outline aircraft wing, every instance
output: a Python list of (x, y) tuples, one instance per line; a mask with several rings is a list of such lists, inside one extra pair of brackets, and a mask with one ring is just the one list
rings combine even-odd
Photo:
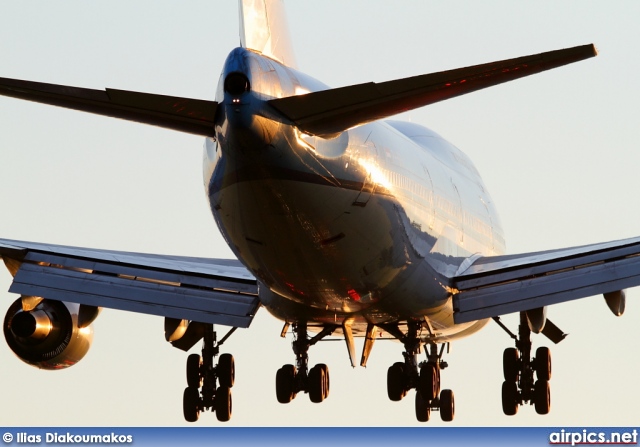
[(157, 315), (175, 319), (232, 326), (245, 328), (249, 326), (259, 306), (257, 280), (236, 260), (198, 258), (145, 254), (62, 246), (0, 239), (0, 255), (14, 278), (9, 291), (24, 296), (42, 297), (61, 301)]
[(460, 323), (538, 308), (571, 300), (618, 291), (640, 285), (640, 237), (630, 239), (563, 249), (517, 255), (478, 258), (465, 270), (453, 278), (452, 285), (454, 289), (454, 322)]

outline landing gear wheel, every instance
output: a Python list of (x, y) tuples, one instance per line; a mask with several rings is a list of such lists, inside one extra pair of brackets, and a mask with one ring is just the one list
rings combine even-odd
[(436, 365), (428, 363), (423, 365), (420, 371), (418, 390), (424, 400), (430, 401), (436, 398), (440, 390), (439, 375)]
[(200, 369), (202, 362), (201, 356), (198, 354), (192, 354), (188, 356), (186, 366), (186, 375), (188, 387), (193, 388), (199, 388), (202, 384), (202, 380), (200, 372)]
[(309, 396), (311, 402), (318, 403), (322, 402), (324, 400), (325, 394), (324, 390), (325, 386), (325, 379), (324, 370), (316, 364), (310, 371), (308, 376)]
[(538, 414), (544, 415), (549, 413), (550, 409), (550, 386), (548, 380), (539, 380), (535, 382), (534, 391), (534, 403), (535, 409)]
[(453, 391), (449, 389), (441, 390), (440, 397), (440, 411), (441, 419), (446, 422), (450, 422), (453, 420), (455, 412), (455, 405)]
[(519, 354), (517, 348), (506, 348), (503, 353), (503, 369), (504, 381), (516, 383), (518, 381), (519, 371), (518, 362), (519, 358)]
[(235, 379), (235, 365), (233, 356), (230, 354), (222, 354), (219, 359), (217, 367), (217, 373), (219, 381), (221, 387), (226, 387), (230, 388), (233, 387)]
[(540, 347), (536, 349), (535, 363), (535, 367), (536, 373), (538, 380), (544, 380), (548, 381), (551, 377), (551, 356), (549, 348), (545, 347)]
[(324, 397), (325, 399), (329, 396), (330, 388), (329, 370), (327, 365), (325, 364), (319, 364), (316, 366), (320, 368), (323, 370), (324, 374)]
[(192, 387), (188, 387), (184, 390), (183, 399), (183, 411), (184, 417), (187, 422), (195, 422), (199, 419), (200, 409), (200, 396), (198, 388)]
[(278, 402), (285, 404), (291, 402), (295, 396), (295, 381), (296, 371), (294, 365), (287, 364), (278, 370), (276, 376), (276, 393)]
[(216, 391), (215, 402), (215, 411), (217, 419), (221, 422), (226, 422), (230, 420), (232, 413), (232, 399), (230, 387), (222, 386)]
[(406, 394), (405, 388), (405, 384), (404, 363), (397, 362), (391, 366), (388, 370), (387, 377), (387, 388), (388, 396), (391, 401), (400, 401)]
[(512, 416), (517, 413), (519, 404), (518, 400), (518, 396), (517, 383), (509, 381), (504, 381), (502, 385), (502, 406), (504, 414), (508, 416)]
[(423, 397), (421, 392), (417, 390), (415, 396), (415, 409), (416, 419), (420, 422), (429, 422), (431, 410), (429, 404)]

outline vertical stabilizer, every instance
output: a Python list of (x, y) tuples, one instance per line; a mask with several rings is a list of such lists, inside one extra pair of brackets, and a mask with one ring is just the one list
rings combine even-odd
[(282, 0), (239, 0), (240, 10), (240, 35), (242, 47), (257, 51), (286, 65), (295, 68), (296, 63), (291, 43), (288, 25)]

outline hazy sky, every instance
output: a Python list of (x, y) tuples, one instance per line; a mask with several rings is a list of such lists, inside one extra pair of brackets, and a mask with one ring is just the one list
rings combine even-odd
[[(466, 152), (478, 167), (501, 215), (510, 254), (579, 245), (640, 235), (638, 118), (640, 114), (639, 2), (553, 1), (373, 1), (303, 0), (286, 4), (300, 69), (333, 86), (405, 77), (594, 42), (600, 51), (599, 57), (407, 113), (402, 118), (427, 125)], [(0, 97), (0, 237), (131, 251), (231, 258), (210, 214), (202, 187), (202, 138), (142, 125)], [(100, 89), (108, 87), (212, 100), (224, 58), (239, 43), (237, 1), (0, 1), (0, 76)], [(552, 406), (549, 416), (538, 416), (532, 407), (521, 408), (515, 417), (504, 416), (501, 409), (502, 351), (513, 341), (493, 323), (477, 335), (453, 344), (441, 386), (455, 390), (457, 426), (528, 426), (637, 425), (640, 407), (638, 290), (629, 291), (626, 315), (615, 319), (600, 296), (549, 308), (549, 319), (571, 335), (557, 347), (540, 335), (534, 338), (534, 346), (551, 345), (553, 359)], [(63, 372), (41, 372), (20, 362), (1, 342), (0, 423), (4, 425), (131, 425), (181, 426), (186, 354), (164, 342), (162, 318), (105, 310), (95, 323), (95, 342), (85, 360)], [(331, 395), (323, 404), (312, 404), (304, 394), (285, 406), (276, 402), (275, 370), (294, 359), (289, 339), (279, 339), (282, 324), (262, 309), (249, 330), (238, 331), (223, 348), (235, 355), (237, 376), (231, 425), (414, 426), (413, 391), (399, 404), (386, 398), (386, 368), (403, 357), (401, 343), (378, 342), (366, 368), (351, 369), (343, 341), (322, 343), (310, 349), (311, 364), (326, 362), (331, 370)], [(197, 425), (219, 425), (214, 414), (203, 414)], [(7, 290), (12, 278), (1, 268), (0, 290)], [(3, 292), (5, 309), (17, 297)], [(436, 412), (428, 426), (444, 426)], [(515, 331), (517, 318), (504, 319)]]

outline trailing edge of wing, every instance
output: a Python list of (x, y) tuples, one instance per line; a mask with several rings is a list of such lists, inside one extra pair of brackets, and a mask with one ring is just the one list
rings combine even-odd
[(219, 324), (245, 328), (249, 326), (259, 306), (257, 294), (257, 281), (238, 261), (145, 254), (70, 247), (0, 239), (0, 255), (14, 277), (9, 291), (25, 296), (35, 296), (56, 300), (149, 314), (204, 323)]
[(640, 237), (631, 239), (564, 249), (518, 255), (479, 258), (467, 269), (452, 280), (452, 288), (457, 291), (453, 295), (454, 321), (460, 323), (538, 308), (567, 301), (616, 291), (640, 285)]
[(138, 122), (203, 136), (214, 136), (214, 122), (217, 106), (215, 101), (200, 100), (113, 89), (98, 90), (4, 78), (0, 78), (0, 95), (62, 107), (117, 118)]
[(479, 65), (380, 83), (367, 83), (272, 100), (268, 102), (305, 133), (327, 137), (333, 136), (352, 127), (485, 88), (595, 56), (597, 53), (594, 45), (581, 46)]

